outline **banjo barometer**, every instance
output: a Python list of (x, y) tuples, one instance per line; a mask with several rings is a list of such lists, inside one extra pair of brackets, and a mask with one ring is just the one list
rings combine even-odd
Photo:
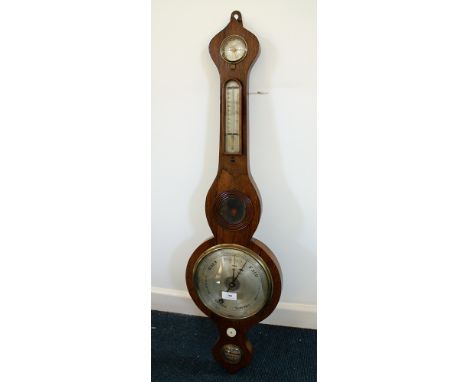
[(221, 108), (219, 159), (218, 173), (206, 197), (205, 211), (209, 226), (214, 236), (200, 245), (190, 257), (186, 270), (186, 281), (189, 293), (195, 303), (218, 327), (219, 337), (213, 348), (213, 357), (230, 372), (235, 372), (247, 365), (252, 359), (253, 348), (247, 337), (247, 333), (250, 328), (270, 315), (278, 303), (281, 292), (281, 271), (277, 259), (267, 246), (252, 237), (259, 223), (261, 211), (260, 197), (249, 171), (248, 156), (248, 74), (259, 52), (259, 43), (255, 35), (243, 28), (242, 17), (240, 11), (233, 11), (228, 25), (211, 40), (209, 47), (210, 54), (219, 71)]

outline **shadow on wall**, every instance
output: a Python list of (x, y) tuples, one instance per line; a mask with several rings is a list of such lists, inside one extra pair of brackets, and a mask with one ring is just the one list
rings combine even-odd
[[(282, 152), (291, 152), (310, 149), (305, 141), (300, 147), (285, 149), (286, 142), (280, 142), (278, 131), (287, 130), (289, 135), (298, 130), (289, 125), (278, 125), (277, 111), (279, 95), (275, 95), (271, 83), (275, 75), (274, 64), (278, 59), (274, 44), (267, 39), (263, 38), (261, 44), (265, 55), (260, 55), (256, 64), (252, 69), (251, 78), (257, 78), (257, 72), (261, 73), (262, 83), (265, 89), (250, 88), (250, 92), (267, 91), (267, 95), (250, 95), (250, 107), (252, 111), (251, 124), (249, 131), (251, 148), (251, 172), (263, 197), (262, 216), (255, 237), (263, 241), (270, 247), (277, 257), (281, 265), (283, 276), (283, 289), (281, 301), (294, 302), (304, 302), (311, 299), (306, 296), (301, 297), (298, 291), (316, 289), (307, 285), (315, 285), (316, 274), (315, 253), (301, 244), (299, 234), (304, 223), (304, 214), (294, 194), (289, 186), (284, 166), (288, 162), (288, 158), (282, 156)], [(298, 264), (310, 264), (312, 268), (308, 270), (306, 280), (297, 274)], [(283, 109), (282, 114), (290, 113)], [(280, 87), (275, 91), (281, 91)]]
[[(218, 165), (219, 129), (219, 97), (217, 89), (219, 88), (219, 76), (216, 68), (209, 55), (207, 46), (206, 51), (201, 51), (201, 57), (202, 65), (206, 72), (206, 79), (211, 90), (208, 94), (207, 127), (204, 131), (205, 135), (205, 145), (199, 151), (200, 155), (204, 155), (203, 166), (203, 171), (198, 185), (192, 195), (188, 206), (190, 210), (189, 214), (193, 231), (193, 235), (189, 238), (181, 239), (180, 245), (176, 247), (171, 256), (171, 275), (174, 280), (180, 280), (175, 285), (185, 285), (185, 267), (191, 255), (198, 246), (204, 241), (212, 236), (206, 219), (200, 219), (200, 216), (205, 216), (205, 198), (212, 183), (216, 176)], [(199, 224), (200, 220), (204, 220), (204, 226)], [(181, 272), (181, 264), (184, 264), (183, 268), (183, 272)]]

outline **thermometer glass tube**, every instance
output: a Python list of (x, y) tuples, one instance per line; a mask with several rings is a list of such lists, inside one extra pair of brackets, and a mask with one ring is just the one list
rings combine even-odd
[(225, 145), (224, 150), (226, 154), (240, 154), (241, 152), (241, 86), (239, 82), (232, 80), (226, 83), (225, 88), (225, 135), (224, 139)]

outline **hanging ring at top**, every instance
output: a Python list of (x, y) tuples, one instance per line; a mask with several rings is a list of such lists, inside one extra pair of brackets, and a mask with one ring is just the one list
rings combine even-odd
[(237, 11), (233, 11), (231, 15), (231, 21), (233, 20), (237, 21), (242, 24), (242, 17), (241, 12), (236, 10)]

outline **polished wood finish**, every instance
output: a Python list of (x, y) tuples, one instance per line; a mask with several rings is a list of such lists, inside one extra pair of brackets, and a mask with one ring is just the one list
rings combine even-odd
[[(244, 367), (251, 361), (253, 349), (247, 338), (247, 333), (250, 328), (270, 315), (277, 305), (281, 295), (282, 279), (280, 267), (276, 257), (268, 247), (258, 240), (252, 238), (259, 222), (261, 213), (261, 202), (258, 190), (250, 174), (248, 156), (248, 80), (249, 72), (259, 53), (260, 47), (257, 38), (243, 27), (242, 16), (239, 11), (233, 11), (229, 24), (210, 41), (209, 52), (219, 72), (220, 77), (221, 111), (219, 161), (218, 173), (206, 197), (205, 210), (208, 222), (214, 236), (200, 245), (194, 252), (189, 260), (186, 271), (186, 283), (190, 294), (195, 303), (205, 314), (216, 322), (220, 336), (213, 349), (213, 356), (230, 372), (235, 372)], [(237, 244), (249, 248), (261, 257), (267, 266), (272, 276), (272, 294), (268, 303), (256, 315), (240, 320), (227, 319), (216, 314), (205, 306), (198, 295), (194, 283), (194, 267), (198, 259), (207, 249), (219, 244)], [(224, 132), (225, 128), (225, 84), (231, 80), (237, 80), (241, 86), (241, 152), (237, 154), (225, 154)], [(246, 41), (248, 51), (243, 60), (234, 64), (226, 61), (222, 58), (220, 51), (223, 40), (230, 35), (239, 35)], [(245, 208), (245, 216), (243, 220), (235, 224), (229, 224), (220, 217), (220, 206), (229, 196), (238, 199)], [(231, 364), (225, 361), (221, 354), (221, 349), (226, 344), (233, 344), (239, 346), (242, 350), (243, 356), (239, 364)], [(238, 334), (233, 338), (228, 336), (226, 332), (228, 328), (234, 328)]]
[[(209, 226), (219, 243), (234, 242), (242, 245), (248, 242), (253, 235), (259, 223), (261, 212), (261, 203), (259, 194), (254, 181), (250, 174), (248, 156), (248, 78), (250, 70), (258, 56), (260, 48), (258, 38), (244, 28), (240, 12), (234, 11), (231, 15), (231, 19), (228, 25), (212, 39), (209, 45), (209, 52), (219, 72), (220, 78), (220, 136), (218, 173), (207, 195), (205, 206)], [(215, 207), (217, 195), (230, 190), (240, 190), (249, 200), (253, 207), (253, 215), (246, 226), (238, 230), (228, 230), (218, 223)], [(224, 139), (226, 114), (225, 105), (225, 84), (231, 80), (237, 80), (241, 85), (241, 154), (224, 154), (225, 143)], [(223, 59), (220, 53), (221, 46), (224, 39), (232, 35), (241, 36), (247, 43), (247, 54), (243, 60), (234, 64), (228, 62)]]

